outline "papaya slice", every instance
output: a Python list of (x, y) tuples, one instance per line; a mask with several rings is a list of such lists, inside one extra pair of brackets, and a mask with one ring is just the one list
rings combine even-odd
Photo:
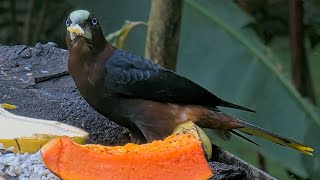
[(171, 135), (164, 140), (155, 141), (151, 143), (140, 145), (130, 143), (126, 145), (122, 146), (81, 145), (74, 143), (69, 137), (62, 137), (54, 139), (41, 148), (42, 160), (46, 167), (62, 179), (67, 180), (75, 179), (80, 180), (105, 180), (112, 179), (116, 180), (127, 179), (148, 179), (152, 180), (157, 179), (173, 179), (204, 180), (212, 177), (212, 173), (201, 148), (201, 142), (192, 135), (189, 134)]

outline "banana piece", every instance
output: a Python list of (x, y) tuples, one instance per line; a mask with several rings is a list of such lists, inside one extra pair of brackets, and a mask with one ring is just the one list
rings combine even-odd
[(20, 116), (11, 113), (5, 110), (1, 104), (0, 109), (0, 142), (6, 147), (14, 147), (12, 152), (21, 154), (26, 152), (30, 153), (34, 153), (38, 151), (41, 147), (51, 140), (56, 137), (63, 136), (68, 136), (78, 143), (83, 144), (85, 140), (88, 136), (88, 133), (83, 130), (60, 122), (47, 120), (37, 119)]
[(196, 138), (202, 142), (202, 147), (207, 160), (210, 160), (212, 156), (212, 147), (210, 139), (208, 137), (203, 130), (191, 121), (190, 121), (183, 123), (176, 127), (174, 130), (173, 134), (191, 134), (195, 136)]

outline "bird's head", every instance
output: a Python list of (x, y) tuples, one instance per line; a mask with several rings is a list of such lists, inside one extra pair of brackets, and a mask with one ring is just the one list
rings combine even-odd
[(67, 45), (69, 50), (76, 47), (81, 49), (85, 48), (92, 51), (97, 51), (102, 50), (107, 42), (106, 41), (101, 28), (97, 19), (94, 15), (89, 12), (85, 10), (76, 10), (71, 13), (66, 20), (66, 24), (67, 30), (66, 39)]

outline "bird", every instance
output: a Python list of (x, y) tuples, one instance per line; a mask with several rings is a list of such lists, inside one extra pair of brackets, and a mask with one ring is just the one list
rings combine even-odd
[(206, 89), (185, 77), (182, 76), (157, 64), (150, 60), (113, 46), (106, 40), (98, 20), (93, 14), (86, 10), (75, 10), (66, 18), (66, 42), (69, 54), (68, 66), (68, 70), (82, 96), (92, 108), (105, 117), (121, 126), (126, 127), (135, 143), (139, 144), (163, 139), (172, 134), (174, 129), (180, 124), (186, 122), (191, 121), (203, 128), (207, 128), (211, 129), (220, 137), (227, 140), (233, 134), (255, 143), (242, 134), (253, 135), (299, 151), (303, 153), (311, 155), (313, 149), (295, 141), (278, 135), (239, 119), (228, 115), (219, 110), (218, 107), (227, 107), (251, 112), (255, 112), (250, 109), (224, 100), (218, 97)]

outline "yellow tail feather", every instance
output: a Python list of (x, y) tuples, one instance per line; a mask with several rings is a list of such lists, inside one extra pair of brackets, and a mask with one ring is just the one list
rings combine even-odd
[(273, 133), (267, 131), (263, 129), (250, 124), (245, 122), (241, 121), (244, 127), (242, 128), (236, 129), (238, 130), (245, 133), (252, 135), (254, 135), (279, 144), (285, 146), (292, 148), (302, 153), (307, 154), (312, 156), (313, 148), (309, 147), (297, 142), (280, 136)]

